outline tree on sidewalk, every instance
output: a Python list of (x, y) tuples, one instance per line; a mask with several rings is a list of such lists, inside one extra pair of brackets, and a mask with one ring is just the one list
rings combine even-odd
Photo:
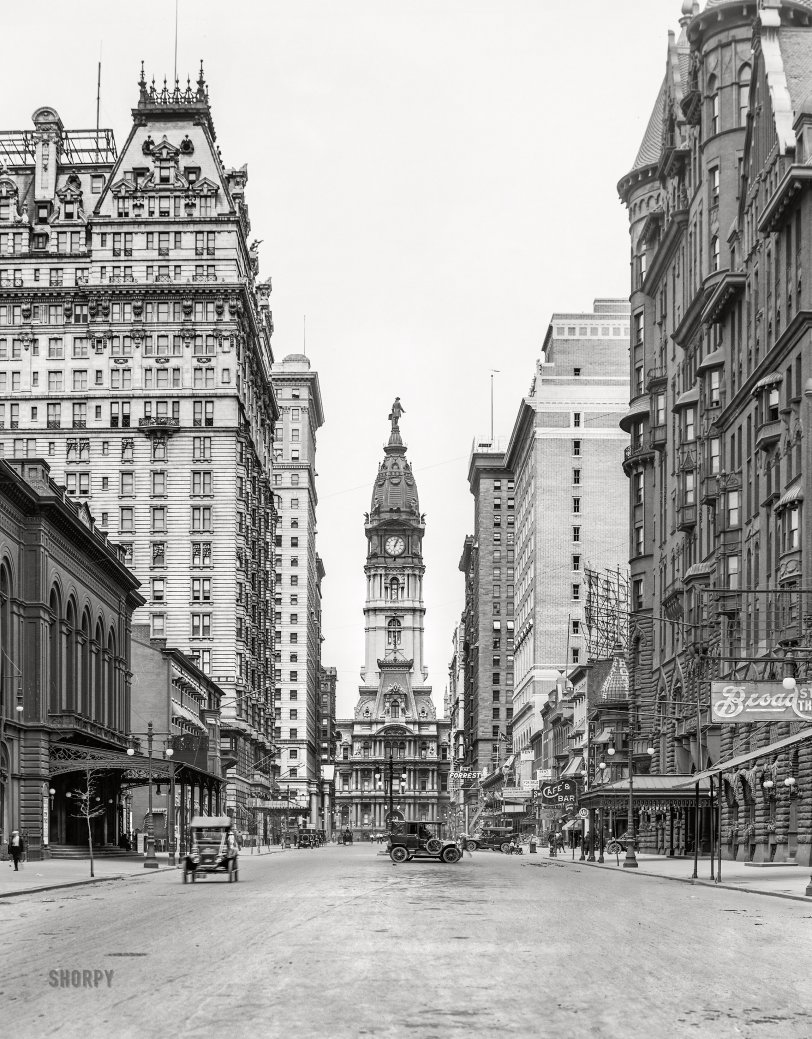
[(99, 780), (98, 771), (88, 767), (85, 771), (85, 782), (84, 789), (78, 789), (71, 791), (70, 795), (77, 810), (72, 813), (74, 818), (84, 818), (87, 826), (90, 860), (90, 874), (91, 878), (95, 877), (91, 820), (104, 814), (105, 806), (96, 792)]

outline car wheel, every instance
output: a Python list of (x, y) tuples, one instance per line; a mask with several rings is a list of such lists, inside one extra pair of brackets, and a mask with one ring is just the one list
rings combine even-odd
[(503, 842), (500, 846), (500, 851), (505, 854), (509, 854), (511, 850), (511, 846), (510, 842)]
[(478, 845), (476, 841), (471, 840), (466, 843), (466, 848), (468, 852), (472, 852), (478, 850)]
[(393, 863), (403, 863), (409, 859), (408, 850), (404, 847), (399, 845), (392, 848), (390, 852), (390, 857)]
[(457, 863), (461, 857), (461, 851), (455, 846), (449, 846), (444, 848), (441, 854), (441, 860), (445, 863)]
[(442, 841), (438, 838), (435, 837), (427, 839), (426, 843), (426, 851), (432, 855), (439, 855), (442, 850)]

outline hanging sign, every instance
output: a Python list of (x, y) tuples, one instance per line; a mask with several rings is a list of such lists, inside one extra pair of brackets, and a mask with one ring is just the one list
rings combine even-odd
[(541, 802), (544, 806), (567, 807), (575, 807), (577, 802), (578, 784), (572, 780), (567, 779), (552, 783), (544, 783), (541, 788)]
[(711, 687), (711, 720), (725, 724), (747, 723), (757, 721), (794, 721), (798, 719), (812, 722), (812, 685), (798, 685), (790, 690), (785, 689), (782, 683), (772, 682), (742, 682), (734, 683), (712, 682)]

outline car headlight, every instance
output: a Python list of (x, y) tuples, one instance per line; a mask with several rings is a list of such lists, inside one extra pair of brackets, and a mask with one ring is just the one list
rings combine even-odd
[(196, 865), (200, 862), (200, 858), (199, 854), (195, 853), (193, 853), (190, 858), (191, 858), (192, 863)]

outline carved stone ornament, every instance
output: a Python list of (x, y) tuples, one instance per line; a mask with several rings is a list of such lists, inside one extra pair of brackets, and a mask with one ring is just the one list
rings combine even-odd
[(118, 365), (122, 365), (127, 363), (127, 358), (121, 357), (116, 357), (112, 359), (114, 363)]
[(146, 335), (146, 329), (141, 326), (133, 326), (131, 329), (131, 333), (134, 344), (136, 348), (140, 347)]
[(143, 316), (144, 302), (143, 298), (137, 298), (132, 301), (132, 312), (134, 317), (139, 319)]
[(159, 365), (165, 365), (169, 363), (169, 357), (155, 357), (155, 363)]
[(181, 329), (181, 334), (185, 348), (190, 348), (193, 341), (194, 335), (192, 328), (187, 326)]
[(155, 143), (151, 136), (147, 136), (144, 141), (142, 145), (142, 153), (145, 155), (150, 155), (154, 147)]
[(187, 134), (182, 141), (180, 145), (180, 151), (185, 155), (190, 155), (194, 153), (194, 144)]
[(64, 315), (68, 318), (72, 317), (73, 313), (73, 302), (70, 298), (64, 300), (63, 307)]
[(203, 365), (208, 365), (213, 363), (213, 358), (206, 356), (196, 356), (194, 361), (198, 364)]
[(225, 301), (222, 297), (218, 297), (215, 301), (215, 311), (218, 317), (222, 317), (224, 313), (225, 307)]
[(185, 318), (191, 318), (193, 311), (194, 302), (191, 299), (185, 298), (182, 303), (183, 314)]
[(97, 297), (94, 296), (89, 299), (88, 305), (88, 313), (91, 318), (95, 318), (98, 313), (99, 302)]
[(109, 297), (103, 297), (100, 301), (100, 305), (101, 313), (104, 318), (109, 318), (111, 310), (111, 302)]
[(32, 312), (32, 302), (30, 299), (26, 299), (21, 302), (21, 313), (23, 320), (31, 320)]

